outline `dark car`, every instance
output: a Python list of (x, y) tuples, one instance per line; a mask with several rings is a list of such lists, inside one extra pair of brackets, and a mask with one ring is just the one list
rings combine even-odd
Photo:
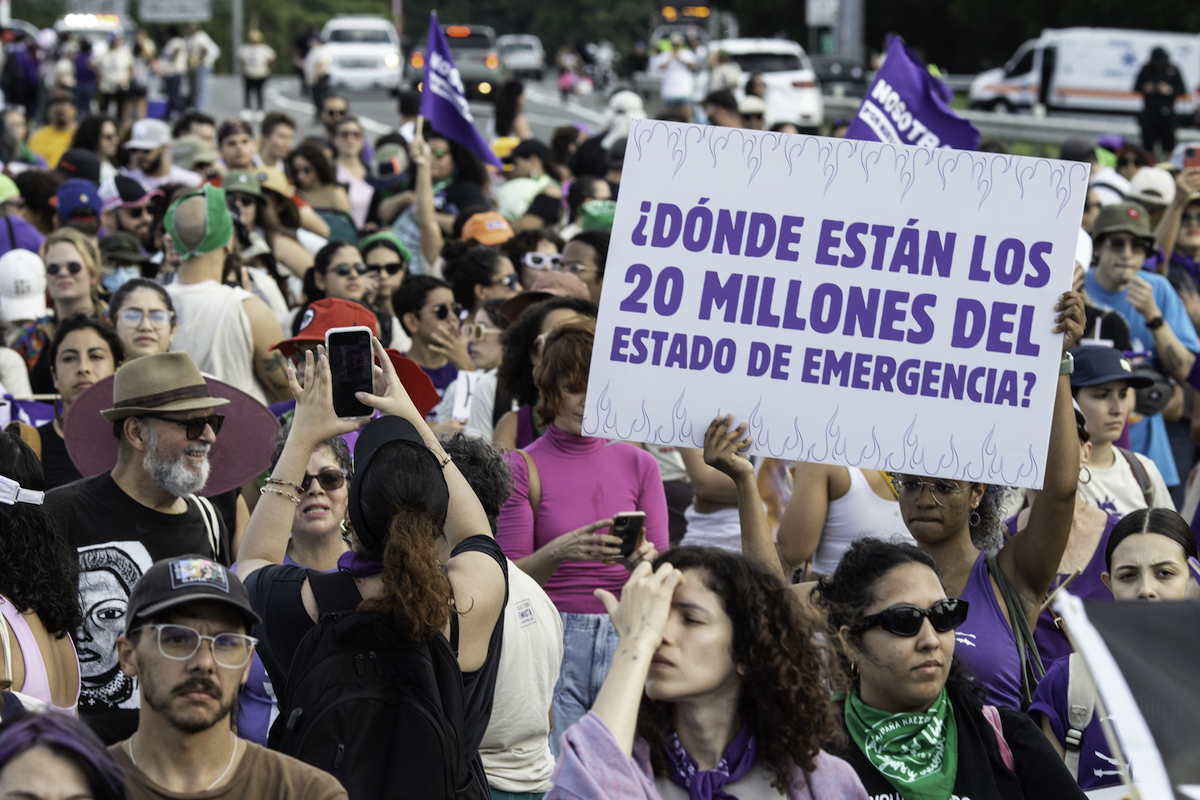
[[(452, 56), (468, 97), (488, 96), (510, 76), (501, 60), (494, 31), (490, 26), (472, 25), (443, 25), (442, 29), (450, 46)], [(428, 29), (416, 42), (410, 52), (406, 67), (406, 83), (416, 88), (422, 83), (426, 58)]]
[(868, 84), (868, 70), (862, 62), (833, 56), (820, 56), (812, 55), (810, 59), (815, 73), (820, 84), (827, 92), (836, 93), (835, 86), (841, 86), (841, 93), (851, 96), (860, 96), (865, 94)]

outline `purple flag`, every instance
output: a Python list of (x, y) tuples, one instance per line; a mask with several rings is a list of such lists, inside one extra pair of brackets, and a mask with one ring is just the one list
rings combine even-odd
[(846, 138), (934, 148), (941, 147), (969, 150), (978, 148), (981, 133), (968, 121), (958, 116), (948, 105), (953, 92), (941, 81), (932, 76), (920, 58), (907, 47), (898, 35), (890, 40), (886, 59), (847, 130)]
[(431, 12), (421, 104), (421, 113), (435, 131), (461, 144), (470, 150), (481, 160), (502, 170), (504, 165), (487, 144), (476, 127), (465, 94), (460, 75), (454, 63), (450, 48), (439, 23), (436, 12)]

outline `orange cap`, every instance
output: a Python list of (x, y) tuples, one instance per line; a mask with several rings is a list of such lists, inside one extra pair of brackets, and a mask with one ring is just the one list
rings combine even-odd
[(491, 246), (502, 244), (512, 239), (515, 234), (507, 220), (498, 213), (494, 212), (484, 212), (473, 215), (468, 219), (463, 227), (461, 237), (463, 241), (475, 240), (482, 244)]

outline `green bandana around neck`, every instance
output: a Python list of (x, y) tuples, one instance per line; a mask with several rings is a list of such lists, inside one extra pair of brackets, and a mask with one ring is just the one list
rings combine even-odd
[(957, 729), (952, 707), (944, 686), (927, 712), (891, 714), (868, 706), (861, 701), (857, 688), (851, 692), (845, 702), (845, 720), (850, 737), (870, 762), (906, 800), (950, 800), (957, 772)]
[[(207, 183), (201, 190), (190, 192), (178, 198), (169, 208), (164, 218), (164, 228), (172, 237), (172, 243), (182, 262), (224, 247), (230, 242), (233, 231), (233, 221), (226, 204), (226, 195), (223, 189)], [(204, 196), (206, 205), (206, 234), (194, 248), (185, 251), (175, 225), (175, 215), (181, 203), (195, 196)]]

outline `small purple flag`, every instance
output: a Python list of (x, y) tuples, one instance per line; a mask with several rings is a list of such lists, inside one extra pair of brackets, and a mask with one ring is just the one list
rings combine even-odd
[(934, 148), (943, 147), (967, 150), (977, 149), (981, 133), (968, 121), (958, 116), (948, 105), (953, 96), (948, 86), (931, 75), (922, 60), (906, 46), (900, 36), (893, 36), (890, 40), (886, 59), (847, 130), (846, 138)]
[(440, 26), (436, 12), (431, 12), (420, 112), (434, 130), (469, 149), (481, 160), (502, 170), (504, 165), (487, 144), (476, 127), (467, 101), (459, 72), (455, 66), (449, 45)]

